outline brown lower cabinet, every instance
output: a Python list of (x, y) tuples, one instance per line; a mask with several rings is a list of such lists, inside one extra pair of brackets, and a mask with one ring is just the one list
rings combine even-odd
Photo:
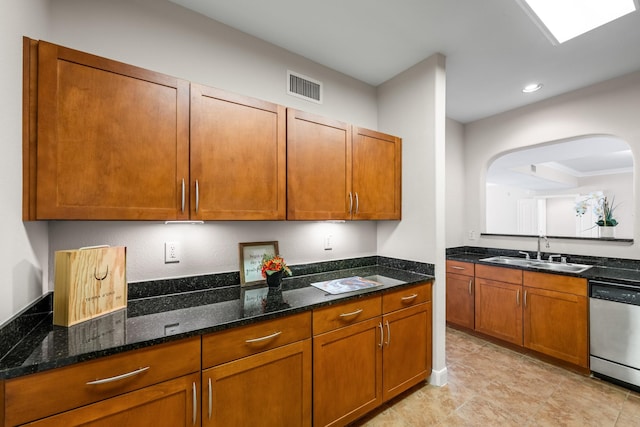
[(367, 298), (325, 308), (314, 310), (313, 337), (314, 353), (313, 426), (342, 426), (373, 410), (384, 402), (427, 378), (431, 370), (431, 284), (427, 283), (393, 292), (380, 297)]
[(520, 300), (522, 287), (507, 283), (477, 278), (476, 285), (475, 330), (477, 331), (517, 345), (522, 345), (522, 308)]
[[(534, 351), (581, 368), (588, 368), (588, 310), (587, 279), (570, 276), (483, 265), (479, 264), (475, 266), (475, 299), (474, 303), (475, 319), (474, 330), (478, 332)], [(451, 284), (454, 293), (456, 288), (456, 274), (447, 272), (447, 294)], [(449, 312), (446, 319), (453, 324), (449, 319)]]
[(202, 412), (202, 426), (241, 426), (311, 426), (311, 376), (312, 372), (311, 339), (311, 313), (307, 312), (203, 336), (202, 347), (202, 383), (203, 389)]
[(525, 347), (584, 368), (588, 368), (588, 292), (586, 279), (581, 278), (525, 271), (523, 279), (524, 289), (523, 303), (524, 307), (524, 331), (523, 335)]
[(120, 354), (4, 381), (4, 400), (0, 416), (2, 426), (32, 425), (37, 426), (138, 426), (142, 425), (165, 426), (186, 426), (199, 425), (200, 385), (200, 338), (196, 337)]
[(446, 263), (446, 319), (447, 323), (469, 329), (474, 329), (475, 323), (475, 314), (474, 310), (475, 302), (475, 291), (474, 264), (472, 263), (449, 260)]
[(89, 426), (93, 427), (122, 426), (263, 426), (267, 427), (345, 425), (427, 378), (431, 370), (431, 338), (432, 328), (431, 283), (424, 283), (378, 296), (370, 297), (209, 334), (131, 351), (0, 382), (0, 426)]
[(301, 341), (207, 369), (202, 372), (203, 395), (202, 414), (202, 426), (311, 426), (311, 339)]
[(127, 426), (166, 426), (185, 427), (199, 425), (199, 395), (200, 379), (197, 373), (153, 385), (130, 393), (115, 397), (73, 410), (21, 425), (25, 426), (44, 427), (77, 426), (98, 427)]

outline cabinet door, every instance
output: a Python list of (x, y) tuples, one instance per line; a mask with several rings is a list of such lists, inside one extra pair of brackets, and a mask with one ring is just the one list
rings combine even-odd
[(400, 138), (378, 132), (356, 127), (353, 132), (353, 196), (355, 200), (355, 205), (353, 209), (353, 219), (371, 220), (394, 219), (401, 220), (401, 158), (402, 154)]
[[(200, 425), (199, 414), (200, 379), (198, 373), (186, 376), (164, 382), (63, 413), (26, 424), (23, 426), (46, 427), (72, 426), (103, 427), (121, 426), (126, 427), (151, 426), (163, 426), (172, 427)], [(37, 401), (32, 403), (37, 406)]]
[(311, 376), (312, 372), (311, 359), (311, 339), (302, 341), (267, 351), (208, 369), (202, 372), (203, 393), (202, 412), (202, 425), (231, 427), (256, 426), (274, 427), (291, 426), (311, 426)]
[(383, 401), (386, 401), (424, 380), (431, 374), (427, 370), (429, 364), (428, 343), (431, 339), (430, 332), (431, 319), (427, 310), (428, 302), (405, 309), (399, 310), (383, 316), (384, 334), (383, 361)]
[(188, 184), (189, 108), (189, 87), (186, 81), (44, 42), (39, 42), (38, 79), (38, 106), (36, 204), (36, 219), (167, 220), (188, 218), (187, 195), (182, 183)]
[(285, 220), (286, 192), (286, 124), (285, 107), (195, 84), (191, 84), (191, 218), (206, 220)]
[(474, 293), (474, 277), (450, 273), (446, 274), (446, 322), (471, 329), (474, 329), (474, 302), (475, 298)]
[(475, 330), (482, 333), (519, 345), (523, 344), (522, 319), (522, 286), (508, 283), (476, 278), (475, 303)]
[(313, 425), (317, 427), (322, 426), (342, 426), (360, 417), (378, 406), (382, 403), (382, 351), (381, 332), (382, 324), (379, 317), (315, 336), (313, 340), (314, 359), (313, 370), (314, 375), (313, 394)]
[(355, 197), (351, 194), (352, 138), (350, 125), (299, 111), (287, 109), (287, 220), (343, 220), (350, 219), (351, 211), (355, 204)]
[(588, 368), (588, 328), (587, 321), (588, 297), (541, 289), (525, 287), (524, 302), (524, 345), (528, 348), (582, 367)]

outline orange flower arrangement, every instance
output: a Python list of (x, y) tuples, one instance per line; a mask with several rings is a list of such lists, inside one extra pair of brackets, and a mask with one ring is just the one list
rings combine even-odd
[(284, 260), (280, 255), (272, 256), (265, 254), (262, 260), (262, 267), (261, 269), (262, 277), (266, 278), (268, 274), (271, 275), (277, 272), (283, 271), (285, 275), (292, 275), (291, 271)]

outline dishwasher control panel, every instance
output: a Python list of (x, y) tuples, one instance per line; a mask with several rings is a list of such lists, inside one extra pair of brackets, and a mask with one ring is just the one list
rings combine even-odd
[(590, 291), (589, 292), (590, 297), (593, 298), (640, 306), (640, 288), (622, 284), (596, 281), (590, 281), (589, 284)]

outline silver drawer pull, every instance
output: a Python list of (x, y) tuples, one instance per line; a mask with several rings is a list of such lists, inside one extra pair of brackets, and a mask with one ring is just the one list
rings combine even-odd
[(363, 309), (356, 309), (358, 310), (348, 313), (343, 313), (338, 316), (340, 317), (348, 317), (357, 315), (363, 312)]
[(390, 345), (391, 339), (390, 328), (390, 324), (388, 320), (386, 321), (387, 333), (387, 339), (386, 343), (387, 347)]
[(409, 301), (414, 299), (419, 295), (417, 294), (411, 294), (413, 295), (402, 297), (401, 300), (404, 301)]
[(127, 373), (116, 376), (98, 380), (87, 382), (86, 385), (97, 385), (102, 384), (109, 383), (125, 379), (137, 375), (150, 369), (150, 367), (148, 366)]
[(181, 182), (181, 213), (184, 213), (185, 207), (185, 182), (184, 177)]
[(192, 420), (194, 421), (192, 423), (195, 427), (197, 420), (197, 411), (198, 407), (197, 392), (197, 387), (195, 382), (192, 382), (193, 402)]
[(453, 269), (460, 270), (464, 270), (467, 268), (456, 266), (449, 266)]
[(279, 331), (270, 335), (258, 338), (250, 339), (246, 340), (245, 343), (254, 343), (263, 341), (268, 340), (274, 338), (278, 336), (283, 332)]
[(208, 419), (211, 420), (212, 414), (212, 382), (211, 378), (208, 378)]

